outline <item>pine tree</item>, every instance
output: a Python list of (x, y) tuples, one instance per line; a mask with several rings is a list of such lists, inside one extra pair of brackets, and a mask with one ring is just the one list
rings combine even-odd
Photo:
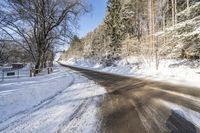
[(107, 54), (107, 65), (111, 65), (114, 61), (120, 58), (121, 49), (122, 31), (122, 27), (120, 19), (120, 15), (122, 7), (121, 6), (120, 0), (109, 0), (108, 3), (108, 14), (105, 20), (106, 27), (105, 32), (106, 36), (108, 36), (109, 43), (108, 48), (109, 50)]
[(135, 11), (136, 9), (135, 4), (135, 0), (131, 0), (131, 3), (126, 3), (122, 9), (121, 12), (121, 20), (123, 27), (122, 25), (123, 32), (129, 34), (129, 35), (133, 35), (134, 34), (135, 26), (133, 22), (134, 22), (136, 17), (135, 18), (136, 14)]

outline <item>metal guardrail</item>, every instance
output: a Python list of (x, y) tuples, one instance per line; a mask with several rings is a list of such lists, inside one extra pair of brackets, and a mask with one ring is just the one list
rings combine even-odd
[(20, 69), (16, 69), (8, 68), (10, 69), (7, 68), (5, 69), (1, 69), (0, 73), (1, 79), (0, 81), (4, 81), (5, 79), (12, 78), (19, 78), (20, 76)]

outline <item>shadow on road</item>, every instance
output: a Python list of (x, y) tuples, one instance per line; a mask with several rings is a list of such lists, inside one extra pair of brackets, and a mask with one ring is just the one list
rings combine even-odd
[(192, 123), (187, 120), (182, 116), (176, 112), (177, 111), (172, 110), (172, 113), (168, 119), (166, 123), (166, 125), (171, 131), (171, 133), (195, 133), (197, 132), (195, 127)]
[[(100, 119), (102, 119), (102, 132), (105, 133), (164, 133), (168, 132), (175, 133), (194, 133), (199, 132), (199, 129), (194, 125), (183, 117), (176, 111), (164, 105), (162, 101), (173, 103), (178, 106), (180, 105), (196, 112), (200, 112), (200, 108), (196, 99), (200, 97), (200, 90), (196, 88), (177, 85), (135, 78), (117, 75), (78, 68), (67, 66), (67, 67), (79, 72), (84, 76), (94, 81), (105, 88), (108, 93), (104, 95), (101, 107), (101, 114)], [(193, 98), (192, 100), (189, 98)]]

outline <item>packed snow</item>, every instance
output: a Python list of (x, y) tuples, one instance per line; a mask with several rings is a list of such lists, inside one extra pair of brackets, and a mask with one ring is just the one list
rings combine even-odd
[(176, 84), (180, 84), (188, 86), (200, 87), (200, 82), (199, 84), (200, 78), (200, 60), (190, 61), (192, 60), (185, 60), (165, 59), (159, 60), (159, 66), (157, 71), (156, 69), (156, 65), (155, 60), (151, 60), (143, 59), (131, 56), (116, 62), (113, 66), (105, 67), (101, 64), (97, 63), (91, 59), (86, 59), (82, 58), (80, 59), (76, 59), (72, 58), (66, 61), (61, 61), (61, 63), (73, 66), (100, 71), (111, 73), (128, 76), (131, 76), (153, 80), (172, 83)]
[(85, 133), (99, 131), (100, 120), (97, 119), (97, 114), (99, 110), (99, 103), (101, 98), (106, 92), (103, 88), (93, 82), (82, 76), (71, 71), (71, 70), (57, 66), (52, 74), (43, 74), (36, 77), (30, 78), (24, 78), (12, 80), (12, 82), (0, 82), (0, 132), (5, 133), (9, 132), (10, 133), (21, 132), (19, 133), (38, 132), (43, 133), (64, 132), (81, 132)]

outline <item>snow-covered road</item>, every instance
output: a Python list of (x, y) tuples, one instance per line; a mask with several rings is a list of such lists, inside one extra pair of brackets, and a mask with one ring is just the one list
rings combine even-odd
[(14, 133), (18, 132), (23, 133), (38, 132), (43, 133), (66, 132), (98, 132), (100, 129), (100, 119), (97, 119), (98, 115), (99, 107), (98, 105), (105, 92), (104, 88), (101, 87), (88, 79), (77, 74), (68, 69), (60, 67), (57, 67), (54, 73), (50, 75), (46, 75), (27, 80), (21, 79), (21, 81), (10, 83), (6, 83), (0, 84), (0, 132), (7, 133)]

